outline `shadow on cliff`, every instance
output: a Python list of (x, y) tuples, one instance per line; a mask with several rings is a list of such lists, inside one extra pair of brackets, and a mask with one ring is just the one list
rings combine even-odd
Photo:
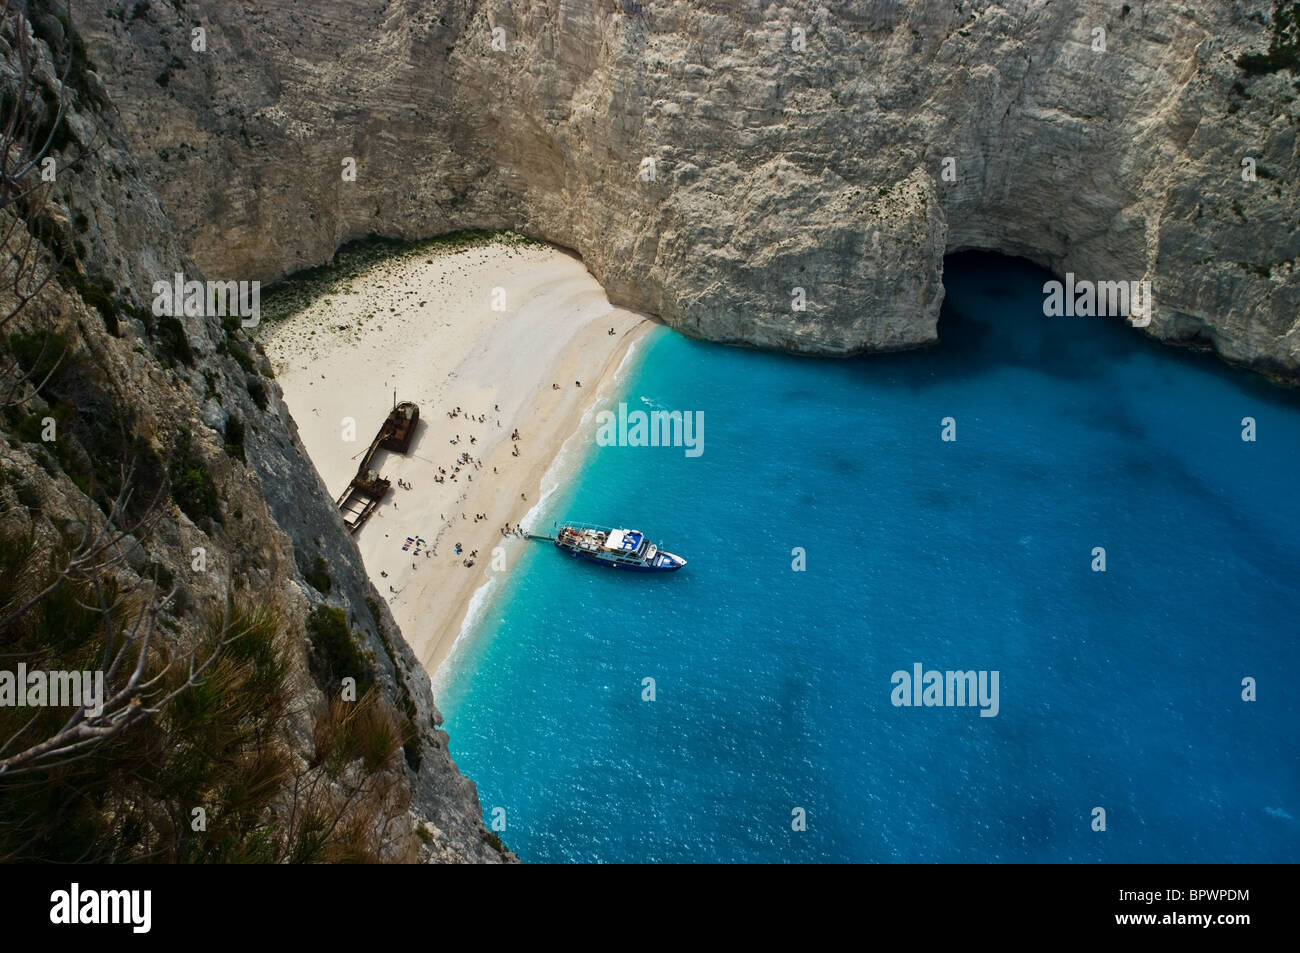
[(1115, 320), (1049, 317), (1043, 314), (1042, 284), (1053, 277), (1049, 272), (1021, 259), (984, 252), (964, 252), (945, 259), (945, 298), (938, 324), (939, 344), (925, 350), (898, 354), (887, 358), (900, 383), (920, 389), (939, 383), (973, 379), (1015, 367), (1061, 379), (1080, 380), (1103, 377), (1110, 366), (1132, 359), (1137, 338)]
[(1228, 365), (1212, 352), (1163, 344), (1128, 326), (1122, 319), (1093, 317), (1049, 317), (1043, 314), (1043, 283), (1059, 277), (1025, 260), (990, 252), (974, 251), (954, 254), (945, 259), (945, 298), (938, 324), (939, 343), (923, 350), (861, 357), (866, 373), (887, 373), (899, 383), (919, 391), (956, 381), (974, 379), (1017, 368), (1061, 381), (1104, 383), (1115, 367), (1145, 356), (1171, 362), (1183, 361), (1229, 381), (1251, 399), (1293, 407), (1300, 403), (1300, 392), (1274, 384), (1258, 374)]

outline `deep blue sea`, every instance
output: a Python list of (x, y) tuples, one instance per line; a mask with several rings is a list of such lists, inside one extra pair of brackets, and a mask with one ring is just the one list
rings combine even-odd
[[(940, 345), (924, 351), (840, 361), (803, 359), (700, 343), (659, 328), (623, 389), (628, 408), (704, 411), (704, 454), (691, 460), (680, 448), (596, 447), (551, 501), (550, 516), (634, 526), (690, 562), (679, 574), (623, 574), (566, 558), (547, 543), (533, 543), (468, 634), (440, 695), (455, 761), (477, 783), (486, 819), (505, 808), (504, 841), (526, 861), (1300, 862), (1300, 572), (1300, 398), (1208, 356), (1153, 344), (1115, 319), (1043, 317), (1043, 271), (1007, 258), (967, 254), (948, 259)], [(974, 707), (894, 707), (891, 674), (919, 663), (927, 669), (999, 672), (999, 714), (985, 718)], [(956, 442), (941, 441), (942, 418), (956, 419)], [(1242, 441), (1242, 418), (1256, 419), (1257, 441)], [(1093, 572), (1093, 547), (1105, 547), (1106, 572)], [(1257, 701), (1242, 701), (1245, 677), (1257, 679)], [(1106, 831), (1093, 831), (1093, 808), (1105, 808)], [(792, 570), (795, 547), (806, 550), (806, 571)], [(655, 679), (656, 700), (642, 701), (645, 677)], [(791, 829), (796, 807), (806, 812), (806, 830)]]

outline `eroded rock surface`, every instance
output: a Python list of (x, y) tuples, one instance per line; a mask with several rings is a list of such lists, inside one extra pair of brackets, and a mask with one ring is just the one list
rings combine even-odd
[[(967, 248), (995, 249), (1093, 280), (1151, 280), (1156, 304), (1150, 334), (1212, 344), (1228, 359), (1295, 376), (1300, 364), (1296, 267), (1297, 77), (1286, 70), (1251, 76), (1234, 63), (1237, 54), (1269, 49), (1273, 3), (953, 2), (681, 2), (339, 0), (104, 4), (78, 0), (83, 28), (130, 143), (190, 254), (211, 275), (268, 279), (329, 259), (340, 243), (373, 232), (412, 238), (460, 228), (513, 227), (578, 251), (617, 303), (653, 312), (692, 336), (813, 353), (839, 354), (919, 345), (935, 340), (944, 253)], [(358, 161), (357, 181), (342, 182), (340, 164), (349, 155)], [(195, 24), (207, 29), (207, 53), (190, 49)], [(1242, 182), (1244, 157), (1257, 161), (1258, 181)], [(792, 309), (797, 287), (806, 289), (807, 311)], [(655, 160), (654, 181), (642, 180), (646, 158)]]
[[(271, 613), (283, 640), (292, 704), (276, 726), (275, 740), (288, 746), (292, 770), (303, 777), (320, 765), (323, 731), (336, 690), (312, 677), (308, 617), (320, 606), (341, 611), (402, 747), (368, 774), (386, 793), (371, 814), (324, 815), (358, 823), (356, 860), (494, 862), (516, 859), (484, 826), (475, 787), (453, 764), (428, 679), (365, 573), (359, 553), (296, 432), (266, 360), (237, 326), (216, 318), (189, 318), (169, 326), (150, 311), (152, 283), (180, 272), (196, 278), (201, 272), (186, 252), (193, 235), (176, 231), (149, 180), (156, 177), (183, 222), (185, 203), (161, 175), (145, 172), (121, 134), (132, 122), (114, 109), (97, 76), (77, 66), (69, 83), (78, 89), (66, 113), (67, 140), (54, 155), (59, 171), (47, 201), (19, 203), (26, 221), (43, 223), (44, 246), (25, 241), (26, 230), (7, 230), (0, 313), (10, 315), (16, 268), (23, 268), (22, 288), (54, 270), (56, 276), (4, 328), (5, 346), (18, 352), (12, 333), (47, 341), (38, 354), (58, 372), (30, 376), (31, 387), (7, 382), (0, 423), (0, 529), (16, 534), (52, 534), (55, 527), (101, 527), (112, 508), (103, 501), (103, 485), (133, 484), (137, 511), (116, 514), (127, 559), (112, 569), (112, 584), (149, 595), (160, 577), (176, 594), (161, 610), (160, 641), (179, 660), (232, 602)], [(59, 83), (46, 46), (37, 43), (35, 80), (20, 84), (12, 18), (7, 18), (0, 39), (0, 72), (34, 102), (52, 102)], [(353, 803), (360, 781), (347, 772), (315, 783), (320, 804)], [(300, 791), (286, 788), (268, 810), (265, 829), (285, 834)], [(93, 845), (86, 854), (120, 860), (157, 859), (123, 834), (121, 847)], [(57, 440), (48, 444), (12, 424), (47, 414), (59, 421)], [(323, 592), (306, 580), (317, 556), (325, 559), (330, 581)], [(172, 807), (140, 803), (133, 808), (152, 821)], [(201, 508), (182, 487), (190, 482), (202, 488)], [(220, 792), (212, 792), (211, 813), (221, 817)], [(214, 183), (196, 180), (199, 193)]]

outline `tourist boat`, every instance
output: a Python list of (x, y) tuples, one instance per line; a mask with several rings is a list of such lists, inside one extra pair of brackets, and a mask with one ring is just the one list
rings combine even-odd
[(570, 523), (559, 527), (554, 538), (555, 545), (572, 556), (618, 569), (645, 572), (666, 572), (678, 570), (686, 564), (686, 560), (674, 554), (661, 550), (637, 530), (609, 528), (586, 524)]

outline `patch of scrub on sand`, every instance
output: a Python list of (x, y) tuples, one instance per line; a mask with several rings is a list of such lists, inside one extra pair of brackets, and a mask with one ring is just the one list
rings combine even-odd
[(265, 289), (262, 296), (260, 334), (268, 327), (307, 310), (327, 296), (351, 293), (355, 281), (380, 265), (402, 265), (424, 257), (450, 255), (493, 244), (511, 247), (540, 247), (543, 243), (511, 231), (459, 231), (412, 242), (389, 238), (374, 234), (341, 246), (329, 262), (293, 273)]

